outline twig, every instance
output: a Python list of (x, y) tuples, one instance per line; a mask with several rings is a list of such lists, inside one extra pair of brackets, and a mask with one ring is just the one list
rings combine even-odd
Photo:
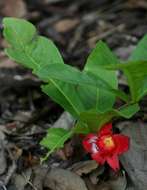
[(2, 187), (2, 190), (7, 190), (6, 185), (5, 187), (4, 182), (0, 181), (0, 190)]
[(27, 179), (26, 175), (22, 172), (22, 175), (26, 181), (34, 190), (38, 190), (32, 183), (31, 181)]
[(115, 32), (118, 31), (122, 31), (125, 27), (125, 25), (123, 24), (121, 24), (117, 26), (112, 28), (111, 29), (107, 31), (92, 37), (88, 39), (88, 42), (93, 43), (95, 43), (97, 41), (107, 37), (111, 35)]

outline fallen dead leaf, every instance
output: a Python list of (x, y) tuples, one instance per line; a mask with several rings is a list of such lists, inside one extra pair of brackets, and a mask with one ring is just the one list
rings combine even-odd
[(48, 172), (44, 181), (44, 187), (49, 188), (52, 190), (83, 190), (87, 190), (87, 188), (83, 180), (76, 174), (70, 171), (63, 169), (57, 168), (53, 168)]
[(63, 148), (56, 151), (56, 153), (62, 160), (66, 160), (72, 156), (74, 152), (74, 149), (72, 145), (72, 140), (69, 141), (65, 143)]
[(66, 18), (68, 19), (64, 19), (59, 21), (54, 24), (54, 28), (57, 32), (64, 33), (69, 31), (73, 29), (78, 25), (80, 21), (79, 20), (75, 18), (76, 19), (72, 19)]
[(89, 160), (87, 161), (83, 161), (76, 163), (73, 165), (71, 165), (73, 166), (69, 169), (80, 176), (84, 175), (82, 174), (87, 174), (94, 170), (98, 167), (98, 164), (93, 160)]
[[(111, 188), (108, 183), (103, 182), (95, 186), (95, 190), (114, 190), (112, 189)], [(119, 190), (119, 189), (118, 188), (118, 190)]]
[(109, 180), (108, 183), (110, 185), (111, 189), (116, 190), (125, 190), (127, 185), (127, 181), (126, 178), (125, 173), (119, 173), (119, 175), (118, 176), (114, 178)]
[(27, 169), (27, 170), (22, 173), (24, 174), (18, 174), (16, 173), (13, 178), (14, 184), (16, 188), (16, 190), (24, 190), (26, 185), (28, 184), (28, 182), (30, 179), (32, 172), (32, 170), (31, 169)]
[(130, 137), (130, 147), (128, 152), (124, 153), (121, 157), (121, 162), (123, 165), (126, 171), (134, 186), (134, 189), (146, 190), (147, 184), (146, 175), (147, 177), (147, 140), (146, 136), (147, 132), (147, 125), (146, 123), (136, 122), (122, 122), (118, 124), (117, 125), (117, 126), (121, 131), (124, 134)]
[(3, 15), (4, 16), (19, 17), (17, 18), (25, 17), (27, 13), (26, 5), (24, 1), (22, 0), (1, 0), (0, 4), (1, 10), (1, 12)]
[(35, 188), (35, 189), (39, 190), (43, 190), (43, 183), (46, 177), (47, 171), (48, 173), (48, 168), (47, 168), (43, 166), (37, 166), (39, 167), (34, 167), (33, 170), (33, 177), (34, 175), (33, 182), (32, 183)]
[(97, 184), (99, 180), (99, 176), (103, 173), (105, 168), (102, 166), (100, 166), (94, 170), (90, 173), (89, 178), (90, 179), (92, 184), (96, 185)]
[(90, 179), (88, 177), (84, 177), (84, 180), (86, 185), (88, 189), (89, 190), (96, 190), (96, 186), (95, 185), (91, 183)]

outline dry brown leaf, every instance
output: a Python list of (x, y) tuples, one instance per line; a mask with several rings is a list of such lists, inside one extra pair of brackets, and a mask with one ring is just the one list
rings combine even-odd
[(128, 0), (126, 4), (128, 8), (134, 9), (138, 8), (142, 8), (147, 9), (147, 1), (145, 0)]
[(87, 188), (83, 180), (76, 174), (70, 171), (64, 169), (56, 168), (52, 168), (47, 174), (45, 180), (44, 187), (50, 188), (52, 190), (83, 190), (87, 190)]
[(64, 33), (69, 31), (73, 29), (79, 24), (79, 20), (75, 18), (76, 19), (71, 19), (67, 18), (69, 19), (64, 19), (59, 21), (54, 24), (54, 27), (57, 32)]
[(83, 161), (76, 163), (73, 165), (72, 166), (70, 169), (72, 171), (81, 176), (83, 174), (88, 174), (89, 173), (98, 167), (98, 164), (93, 160), (89, 160), (87, 161)]
[(84, 180), (88, 189), (89, 190), (96, 190), (96, 186), (95, 185), (91, 183), (90, 179), (88, 177), (84, 177)]
[(23, 0), (1, 0), (0, 4), (1, 12), (3, 15), (4, 16), (19, 17), (17, 18), (25, 17), (27, 13), (26, 5)]
[(147, 137), (146, 138), (147, 130), (147, 123), (135, 122), (122, 122), (117, 125), (117, 126), (122, 132), (124, 134), (130, 137), (130, 147), (128, 152), (124, 153), (121, 157), (121, 161), (125, 169), (135, 188), (135, 189), (142, 190), (146, 190), (147, 188), (147, 182), (146, 178), (147, 174)]
[(31, 169), (28, 169), (24, 171), (23, 174), (17, 174), (17, 172), (14, 176), (13, 178), (12, 176), (13, 181), (15, 185), (16, 190), (24, 190), (26, 185), (27, 185), (31, 177), (32, 171)]
[(109, 180), (108, 183), (110, 185), (111, 189), (116, 190), (126, 190), (127, 182), (126, 178), (125, 173), (119, 173), (119, 175), (118, 176), (114, 178)]
[(99, 167), (90, 173), (89, 178), (90, 179), (92, 184), (96, 185), (97, 184), (99, 180), (99, 176), (103, 173), (105, 168), (103, 167), (105, 166), (101, 166)]

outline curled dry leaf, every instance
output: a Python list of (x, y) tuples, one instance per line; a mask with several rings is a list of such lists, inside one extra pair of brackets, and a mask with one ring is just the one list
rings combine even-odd
[(44, 187), (49, 188), (52, 190), (83, 190), (87, 190), (87, 188), (83, 180), (76, 174), (70, 171), (63, 169), (57, 168), (53, 168), (55, 169), (52, 169), (48, 172), (44, 181)]
[(87, 160), (89, 161), (83, 161), (76, 163), (70, 168), (69, 169), (80, 176), (83, 174), (87, 174), (94, 170), (98, 167), (98, 163), (97, 165), (96, 161), (92, 160)]

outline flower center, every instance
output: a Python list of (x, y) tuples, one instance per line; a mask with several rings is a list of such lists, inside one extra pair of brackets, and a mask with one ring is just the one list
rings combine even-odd
[(115, 146), (115, 144), (112, 137), (110, 135), (109, 137), (105, 137), (103, 140), (104, 144), (106, 148), (114, 148)]

